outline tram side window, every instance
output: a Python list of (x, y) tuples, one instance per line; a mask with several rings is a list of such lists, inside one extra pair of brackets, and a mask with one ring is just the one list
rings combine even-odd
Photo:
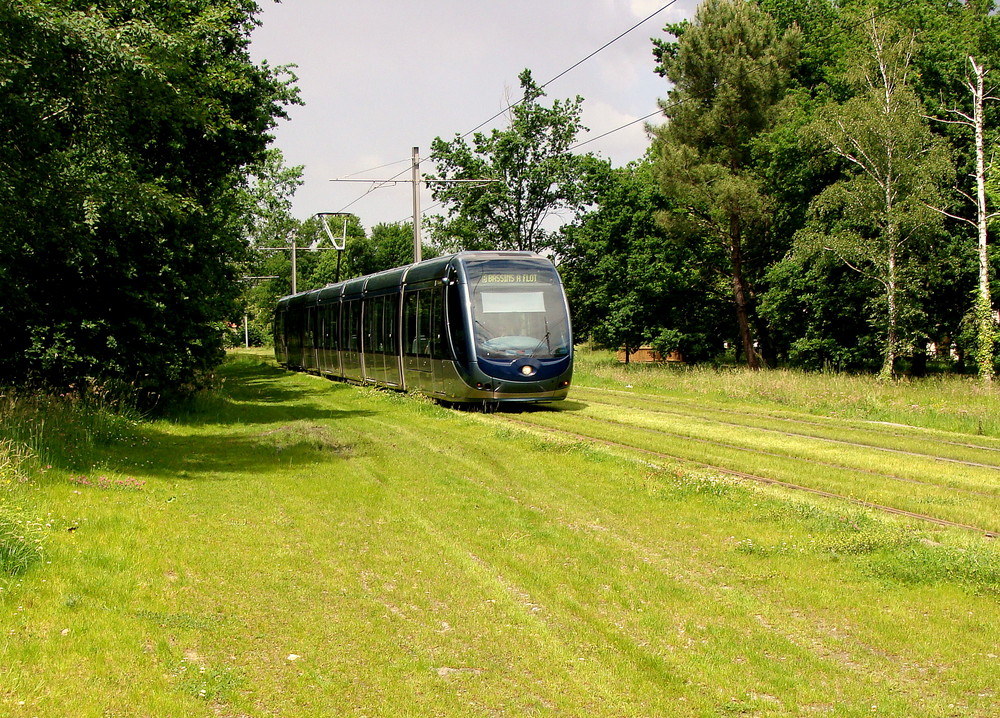
[(431, 355), (431, 341), (432, 321), (430, 296), (427, 290), (422, 290), (418, 294), (417, 348), (416, 351), (417, 356), (428, 357)]
[(416, 356), (418, 353), (418, 328), (417, 324), (418, 314), (418, 292), (407, 292), (403, 299), (403, 325), (402, 329), (403, 337), (403, 353), (409, 356)]
[(396, 355), (398, 351), (396, 339), (396, 327), (399, 310), (399, 295), (390, 295), (385, 297), (385, 302), (383, 312), (383, 324), (384, 330), (383, 347), (383, 351), (389, 354)]
[(369, 330), (366, 335), (370, 338), (370, 344), (367, 348), (368, 351), (382, 354), (384, 341), (383, 318), (385, 301), (383, 296), (368, 300), (366, 309), (370, 307), (370, 313), (366, 314), (369, 319)]
[(364, 301), (363, 322), (363, 330), (365, 343), (364, 346), (366, 352), (373, 351), (373, 319), (376, 311), (374, 299), (367, 299)]
[(280, 312), (275, 315), (274, 328), (274, 340), (276, 345), (280, 347), (284, 344), (285, 326), (285, 312)]
[(339, 349), (338, 342), (338, 337), (340, 337), (340, 306), (336, 304), (332, 304), (327, 310), (328, 314), (330, 320), (326, 331), (330, 341), (330, 346), (326, 347), (329, 349)]
[(345, 321), (343, 322), (342, 329), (344, 333), (342, 343), (346, 346), (346, 350), (350, 352), (359, 352), (360, 304), (358, 301), (351, 301), (344, 304)]
[(359, 300), (351, 303), (351, 324), (350, 328), (351, 338), (354, 347), (354, 351), (359, 352), (362, 350), (362, 302)]
[(432, 359), (445, 359), (442, 337), (444, 309), (442, 299), (442, 294), (440, 289), (432, 289), (428, 291), (430, 302), (431, 329), (430, 334), (430, 354)]
[(300, 319), (298, 313), (293, 310), (288, 313), (285, 326), (286, 332), (286, 340), (289, 346), (293, 349), (297, 349), (301, 343)]
[(467, 337), (465, 314), (462, 310), (462, 289), (457, 285), (450, 285), (447, 290), (447, 319), (451, 342), (455, 357), (459, 361), (464, 363), (469, 358), (466, 345)]

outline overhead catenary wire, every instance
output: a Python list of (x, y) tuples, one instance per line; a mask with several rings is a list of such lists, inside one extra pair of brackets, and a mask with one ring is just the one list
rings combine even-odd
[[(596, 136), (588, 138), (569, 147), (567, 151), (572, 151), (654, 117), (683, 104), (691, 98), (683, 98), (672, 102), (664, 101), (658, 109), (642, 117), (630, 121)], [(871, 14), (862, 20), (831, 30), (825, 38), (829, 39), (844, 33), (903, 8), (908, 4), (908, 0), (902, 0), (898, 3), (889, 5), (880, 12)], [(653, 17), (674, 3), (671, 2), (661, 8), (580, 61), (543, 84), (542, 88), (559, 78), (615, 41)], [(524, 101), (522, 98), (460, 137), (465, 137)], [(439, 202), (425, 209), (421, 214), (425, 214), (435, 208), (441, 206), (444, 202)], [(757, 66), (750, 71), (760, 71), (763, 66)], [(763, 65), (772, 65), (774, 61), (772, 60)]]
[[(609, 47), (670, 7), (679, 0), (671, 0), (607, 42), (557, 74), (538, 87), (543, 89), (572, 71)], [(467, 137), (518, 105), (524, 102), (523, 97), (460, 136)], [(350, 174), (345, 176), (345, 178), (353, 177), (367, 172), (411, 161), (407, 158)], [(352, 206), (383, 184), (378, 184), (371, 187), (361, 195), (343, 207), (340, 211), (343, 211)], [(605, 136), (644, 119), (648, 119), (649, 115), (603, 135), (601, 137)], [(404, 174), (408, 170), (404, 169), (388, 181), (393, 180)], [(420, 213), (425, 214), (427, 209)]]
[[(569, 73), (667, 9), (678, 1), (671, 0), (666, 3), (607, 42), (557, 74), (538, 87), (543, 89)], [(665, 103), (656, 110), (642, 117), (630, 121), (596, 136), (584, 140), (570, 147), (569, 152), (662, 114), (667, 110), (685, 103), (690, 98), (684, 98), (671, 103)], [(858, 22), (832, 29), (827, 35), (828, 39), (847, 32), (868, 22), (885, 16), (909, 5), (908, 0), (900, 0), (900, 2), (892, 4)], [(521, 97), (459, 137), (464, 139), (491, 122), (524, 102), (526, 98)], [(347, 205), (345, 209), (355, 204), (376, 189), (404, 174), (409, 168), (403, 170), (385, 183), (374, 185), (361, 195)], [(410, 161), (404, 159), (345, 176), (352, 177), (365, 172)], [(443, 204), (439, 202), (424, 209), (421, 216)], [(760, 67), (754, 69), (764, 69)]]
[[(677, 0), (670, 1), (609, 41), (583, 58), (539, 86), (539, 89), (543, 89), (581, 65), (642, 25), (677, 2)], [(459, 137), (463, 138), (467, 137), (486, 125), (524, 102), (524, 98), (520, 98), (503, 109)]]

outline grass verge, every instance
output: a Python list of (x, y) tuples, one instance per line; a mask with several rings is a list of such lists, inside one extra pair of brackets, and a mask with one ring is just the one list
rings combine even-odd
[(997, 700), (998, 552), (993, 544), (958, 532), (917, 529), (827, 502), (808, 502), (675, 465), (662, 471), (580, 443), (544, 437), (412, 398), (283, 372), (261, 357), (243, 354), (223, 367), (225, 386), (172, 419), (130, 423), (94, 442), (90, 458), (36, 474), (18, 490), (44, 530), (47, 557), (8, 583), (0, 596), (0, 713), (17, 717), (43, 715), (106, 716), (532, 715), (991, 716)]
[(718, 369), (712, 367), (652, 364), (621, 364), (610, 351), (586, 350), (576, 354), (576, 383), (615, 389), (627, 388), (674, 396), (717, 400), (725, 405), (736, 401), (752, 407), (781, 408), (791, 407), (818, 415), (916, 426), (1000, 438), (1000, 391), (971, 377), (943, 375), (914, 378), (904, 377), (892, 382), (879, 381), (875, 376), (838, 373), (809, 373), (792, 370), (771, 370), (755, 372), (740, 368)]

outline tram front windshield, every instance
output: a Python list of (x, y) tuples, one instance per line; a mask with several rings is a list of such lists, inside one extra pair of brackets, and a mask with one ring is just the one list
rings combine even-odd
[(570, 353), (569, 323), (562, 288), (553, 266), (544, 259), (494, 259), (468, 263), (467, 272), (472, 302), (477, 354), (486, 359), (511, 359), (522, 357), (549, 359), (565, 357)]

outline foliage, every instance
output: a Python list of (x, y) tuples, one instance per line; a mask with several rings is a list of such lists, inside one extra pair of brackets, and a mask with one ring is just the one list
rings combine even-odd
[[(582, 127), (580, 120), (582, 97), (564, 101), (556, 100), (548, 108), (538, 102), (545, 94), (526, 69), (519, 76), (523, 98), (511, 106), (508, 129), (473, 133), (471, 146), (461, 134), (448, 142), (439, 137), (433, 140), (431, 158), (437, 165), (439, 174), (428, 177), (434, 199), (448, 207), (448, 217), (434, 222), (431, 228), (437, 242), (448, 250), (467, 249), (492, 249), (541, 251), (547, 249), (551, 242), (546, 220), (564, 210), (575, 210), (584, 203), (580, 183), (583, 159), (569, 151)], [(486, 181), (449, 183), (457, 180), (482, 180)]]
[[(270, 315), (277, 298), (289, 292), (281, 290), (281, 286), (290, 286), (290, 263), (280, 261), (280, 254), (288, 244), (288, 238), (298, 231), (300, 223), (292, 215), (292, 197), (302, 182), (303, 166), (287, 167), (280, 149), (273, 148), (266, 151), (263, 161), (256, 166), (242, 195), (244, 210), (245, 232), (250, 249), (242, 268), (242, 290), (238, 310), (227, 317), (230, 329), (223, 335), (226, 347), (241, 346), (248, 340), (254, 346), (260, 346), (270, 334)], [(283, 276), (279, 273), (287, 264), (288, 270)], [(243, 325), (246, 318), (247, 323), (246, 332)]]
[(659, 215), (671, 233), (695, 243), (712, 243), (717, 249), (715, 270), (729, 281), (743, 353), (749, 367), (759, 367), (754, 331), (752, 268), (746, 261), (746, 248), (764, 240), (774, 212), (773, 200), (764, 192), (760, 176), (755, 172), (752, 153), (755, 138), (772, 127), (798, 51), (799, 33), (793, 28), (780, 33), (771, 17), (752, 4), (731, 0), (708, 0), (698, 7), (694, 22), (666, 27), (677, 39), (676, 43), (659, 43), (658, 52), (662, 73), (674, 84), (666, 101), (660, 103), (669, 122), (658, 129), (654, 147), (657, 177), (675, 209)]
[(613, 170), (608, 162), (592, 161), (588, 175), (596, 207), (565, 228), (556, 247), (559, 258), (559, 270), (565, 284), (577, 337), (593, 339), (601, 345), (632, 350), (644, 345), (656, 346), (664, 355), (677, 350), (688, 362), (711, 358), (722, 350), (724, 291), (712, 291), (712, 277), (704, 272), (705, 258), (697, 253), (706, 247), (673, 241), (654, 218), (665, 207), (663, 197), (658, 194), (650, 160)]
[(821, 109), (812, 129), (828, 150), (845, 161), (849, 168), (847, 176), (824, 189), (812, 202), (811, 211), (816, 222), (799, 235), (799, 244), (820, 247), (836, 254), (845, 264), (875, 280), (883, 289), (884, 303), (883, 377), (892, 376), (896, 357), (910, 345), (900, 333), (906, 275), (904, 263), (910, 245), (924, 241), (940, 222), (940, 215), (931, 208), (952, 171), (944, 143), (932, 136), (919, 99), (908, 83), (915, 49), (913, 33), (873, 18), (865, 24), (869, 44), (847, 68), (845, 83), (857, 87), (857, 94), (843, 103), (830, 103)]
[[(340, 281), (410, 264), (413, 260), (413, 231), (410, 223), (377, 224), (368, 235), (356, 214), (327, 218), (330, 232), (337, 238), (347, 234), (343, 251), (334, 249), (320, 219), (314, 216), (302, 222), (290, 219), (284, 231), (265, 236), (256, 246), (248, 273), (263, 278), (246, 288), (246, 306), (250, 317), (251, 345), (258, 346), (268, 340), (272, 333), (273, 310), (278, 299), (292, 293), (291, 243), (293, 238), (296, 246), (296, 291), (301, 292), (319, 288)], [(245, 341), (241, 315), (232, 319), (239, 326), (227, 335), (232, 346), (242, 346)], [(428, 259), (439, 255), (435, 247), (424, 243), (422, 248), (423, 258)]]
[(110, 377), (127, 381), (148, 398), (183, 391), (196, 385), (221, 358), (222, 321), (232, 313), (238, 290), (236, 261), (244, 256), (241, 191), (250, 168), (263, 160), (269, 129), (296, 95), (280, 69), (251, 63), (247, 49), (257, 4), (248, 0), (185, 0), (168, 4), (32, 0), (0, 5), (0, 168), (0, 293), (4, 302), (0, 318), (0, 374), (10, 381), (74, 388)]
[(832, 257), (821, 255), (802, 257), (790, 256), (768, 268), (767, 281), (770, 288), (762, 297), (759, 310), (770, 326), (776, 346), (781, 348), (778, 358), (782, 364), (816, 370), (853, 371), (872, 371), (878, 369), (879, 344), (868, 321), (869, 311), (868, 306), (874, 287), (856, 279), (852, 271)]

